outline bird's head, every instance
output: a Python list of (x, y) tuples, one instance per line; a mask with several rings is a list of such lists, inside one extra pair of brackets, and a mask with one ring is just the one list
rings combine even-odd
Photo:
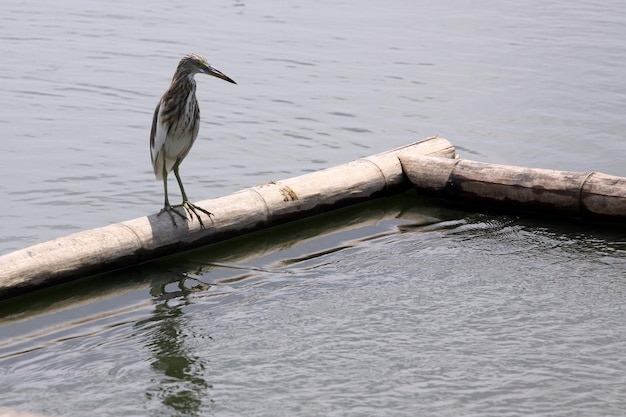
[(201, 73), (214, 76), (234, 84), (236, 84), (236, 82), (209, 64), (206, 58), (194, 53), (186, 55), (180, 60), (176, 73), (180, 75), (185, 74), (192, 76), (197, 73)]

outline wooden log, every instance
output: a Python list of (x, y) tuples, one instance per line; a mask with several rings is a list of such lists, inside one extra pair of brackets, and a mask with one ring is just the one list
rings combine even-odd
[(203, 217), (207, 228), (202, 229), (197, 220), (187, 222), (177, 218), (178, 227), (174, 226), (168, 215), (154, 215), (77, 233), (32, 246), (0, 257), (0, 299), (99, 273), (135, 265), (162, 257), (297, 219), (331, 210), (379, 196), (389, 195), (410, 187), (397, 155), (412, 153), (451, 158), (455, 156), (454, 147), (445, 138), (433, 137), (416, 143), (334, 167), (278, 182), (273, 182), (243, 190), (227, 196), (196, 203), (215, 215), (211, 218)]
[(399, 156), (406, 174), (417, 189), (429, 193), (438, 195), (459, 203), (475, 205), (485, 205), (517, 211), (532, 211), (547, 214), (560, 214), (582, 217), (621, 221), (626, 220), (626, 178), (597, 173), (560, 171), (500, 165), (458, 159), (454, 160), (407, 154)]

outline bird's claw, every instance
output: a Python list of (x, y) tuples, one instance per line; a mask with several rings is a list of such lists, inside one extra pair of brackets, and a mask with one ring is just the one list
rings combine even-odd
[(196, 210), (198, 210), (207, 215), (212, 223), (212, 218), (213, 214), (207, 210), (194, 204), (189, 201), (184, 201), (181, 205), (187, 212), (192, 221), (195, 216), (199, 222), (202, 229), (205, 228), (204, 224), (200, 216)]
[[(207, 215), (212, 222), (213, 214), (207, 210), (192, 203), (188, 201), (184, 201), (182, 204), (171, 206), (167, 206), (162, 209), (157, 216), (160, 216), (162, 213), (167, 212), (175, 227), (177, 227), (176, 219), (172, 213), (174, 213), (182, 219), (187, 221), (190, 217), (193, 222), (194, 216), (199, 221), (201, 228), (206, 228), (200, 216), (196, 210), (198, 210)], [(188, 217), (176, 209), (180, 207), (184, 208), (187, 213), (188, 213), (189, 217)]]

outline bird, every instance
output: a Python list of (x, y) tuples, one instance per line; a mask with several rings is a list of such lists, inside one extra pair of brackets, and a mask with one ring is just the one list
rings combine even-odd
[[(173, 212), (186, 221), (187, 217), (180, 213), (177, 208), (182, 207), (186, 210), (193, 222), (193, 215), (199, 220), (201, 228), (205, 228), (198, 211), (202, 212), (211, 219), (212, 213), (190, 202), (184, 189), (179, 173), (180, 164), (189, 152), (198, 134), (200, 118), (199, 106), (196, 96), (196, 87), (195, 74), (207, 74), (235, 84), (234, 80), (215, 68), (202, 56), (195, 53), (191, 53), (184, 56), (179, 62), (170, 85), (158, 103), (154, 112), (150, 137), (150, 150), (153, 169), (157, 180), (162, 180), (164, 189), (164, 206), (157, 216), (167, 211), (175, 227), (176, 223)], [(183, 198), (182, 204), (173, 206), (169, 204), (167, 184), (167, 175), (173, 170)]]

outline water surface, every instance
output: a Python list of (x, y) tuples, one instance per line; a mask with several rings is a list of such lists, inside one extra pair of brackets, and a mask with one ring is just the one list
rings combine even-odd
[[(0, 405), (50, 415), (288, 415), (568, 415), (621, 415), (626, 407), (625, 316), (626, 233), (622, 229), (565, 220), (461, 210), (409, 194), (290, 225), (138, 268), (57, 288), (0, 305)], [(51, 3), (4, 1), (0, 32), (4, 52), (0, 68), (0, 132), (3, 136), (0, 230), (0, 254), (55, 237), (156, 212), (162, 204), (162, 185), (154, 179), (147, 146), (153, 110), (183, 53), (197, 51), (238, 82), (237, 86), (198, 76), (198, 95), (203, 117), (198, 140), (180, 170), (193, 201), (220, 196), (247, 187), (332, 166), (437, 134), (450, 139), (462, 157), (483, 161), (626, 176), (625, 118), (626, 98), (626, 6), (596, 1), (502, 2), (290, 2), (166, 2)]]

